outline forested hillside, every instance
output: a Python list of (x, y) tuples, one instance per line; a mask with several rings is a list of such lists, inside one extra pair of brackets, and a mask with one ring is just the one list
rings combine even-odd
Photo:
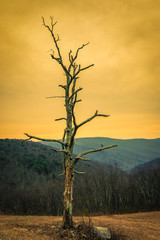
[(27, 169), (32, 170), (39, 174), (45, 174), (50, 175), (51, 173), (55, 173), (61, 170), (61, 156), (59, 153), (55, 153), (49, 146), (45, 146), (39, 143), (22, 141), (23, 140), (14, 140), (6, 139), (4, 140), (0, 140), (0, 156), (1, 160), (0, 165), (1, 169), (2, 169), (8, 166), (21, 167), (23, 167)]
[[(116, 162), (122, 169), (126, 170), (130, 170), (136, 166), (152, 160), (153, 159), (160, 157), (160, 139), (128, 139), (124, 140), (120, 139), (116, 139), (100, 137), (94, 137), (92, 138), (78, 138), (75, 140), (74, 153), (77, 154), (86, 150), (101, 147), (101, 145), (106, 146), (114, 144), (115, 144), (119, 145), (117, 147), (112, 149), (113, 148), (100, 152), (98, 152), (87, 155), (88, 158), (105, 163), (111, 163)], [(55, 145), (54, 143), (48, 143), (48, 142), (45, 144)], [(56, 145), (57, 148), (60, 146)]]
[[(41, 143), (29, 142), (18, 140), (7, 140), (0, 140), (0, 213), (11, 214), (61, 215), (63, 211), (64, 176), (57, 176), (62, 172), (61, 155), (53, 152), (49, 146), (42, 145)], [(129, 172), (124, 172), (116, 163), (108, 164), (95, 161), (85, 162), (80, 162), (76, 169), (87, 173), (82, 175), (76, 174), (75, 178), (74, 199), (74, 214), (85, 214), (118, 213), (142, 211), (160, 210), (160, 184), (160, 158), (159, 158)]]
[[(4, 139), (6, 140), (0, 140), (0, 212), (18, 214), (52, 214), (50, 213), (57, 214), (58, 212), (58, 204), (60, 204), (60, 196), (57, 202), (55, 199), (54, 205), (49, 201), (52, 201), (52, 194), (59, 195), (59, 189), (54, 187), (55, 185), (57, 186), (56, 180), (56, 176), (63, 171), (62, 170), (61, 155), (51, 150), (51, 147), (42, 145), (43, 144), (32, 142), (25, 142), (27, 141)], [(62, 194), (61, 190), (60, 189), (60, 195)], [(51, 211), (51, 204), (53, 206)]]
[(156, 171), (160, 171), (160, 158), (155, 158), (157, 159), (154, 159), (148, 162), (141, 164), (137, 166), (133, 169), (132, 170), (133, 172), (137, 171), (141, 171), (139, 170), (143, 171), (147, 171), (152, 169), (153, 170), (155, 169)]

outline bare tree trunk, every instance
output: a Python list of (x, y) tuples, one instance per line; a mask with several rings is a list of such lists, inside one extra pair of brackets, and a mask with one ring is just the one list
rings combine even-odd
[(72, 213), (72, 209), (73, 193), (73, 169), (70, 165), (70, 163), (69, 161), (66, 167), (65, 185), (64, 198), (64, 205), (63, 222), (63, 227), (66, 228), (72, 228), (73, 226)]
[(67, 120), (66, 123), (67, 127), (66, 129), (67, 133), (66, 140), (67, 144), (66, 145), (66, 154), (64, 155), (65, 171), (65, 180), (64, 199), (64, 204), (63, 223), (63, 227), (66, 228), (71, 228), (73, 227), (72, 212), (73, 191), (73, 186), (74, 164), (74, 160), (72, 157), (72, 151), (73, 147), (71, 143), (72, 131), (72, 109), (70, 104), (69, 103), (69, 88), (67, 85), (65, 93), (66, 91), (65, 99), (67, 100), (65, 101), (66, 109)]

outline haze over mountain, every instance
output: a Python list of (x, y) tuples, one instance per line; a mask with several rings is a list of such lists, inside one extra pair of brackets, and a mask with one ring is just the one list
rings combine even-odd
[[(75, 155), (81, 152), (85, 151), (89, 149), (97, 148), (101, 147), (101, 145), (105, 146), (115, 144), (119, 145), (115, 148), (111, 149), (86, 155), (90, 159), (106, 163), (112, 163), (116, 162), (121, 168), (125, 170), (129, 170), (140, 164), (150, 161), (156, 158), (160, 157), (160, 138), (154, 139), (128, 139), (124, 140), (120, 139), (116, 139), (100, 137), (91, 138), (78, 138), (75, 140), (74, 153)], [(47, 143), (47, 144), (56, 146), (58, 149), (59, 145), (57, 144), (51, 143)]]

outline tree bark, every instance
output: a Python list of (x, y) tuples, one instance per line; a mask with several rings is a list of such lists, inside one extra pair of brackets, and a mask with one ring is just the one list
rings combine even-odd
[(70, 162), (69, 161), (66, 167), (65, 183), (64, 200), (64, 205), (63, 222), (63, 227), (66, 228), (72, 228), (73, 226), (72, 213), (72, 209), (73, 193), (73, 169), (70, 164)]
[(66, 228), (71, 228), (73, 227), (72, 212), (73, 191), (73, 185), (74, 165), (74, 160), (72, 157), (73, 148), (73, 144), (71, 144), (72, 132), (73, 131), (72, 126), (72, 105), (68, 102), (70, 101), (69, 90), (69, 77), (68, 75), (67, 80), (66, 94), (65, 96), (66, 102), (65, 100), (66, 106), (66, 113), (67, 117), (66, 122), (66, 129), (67, 133), (66, 138), (66, 149), (67, 153), (64, 155), (65, 171), (65, 180), (64, 199), (64, 204), (63, 223), (63, 227)]

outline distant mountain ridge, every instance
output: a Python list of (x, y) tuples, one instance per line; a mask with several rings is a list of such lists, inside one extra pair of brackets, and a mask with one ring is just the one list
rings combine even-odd
[[(75, 155), (79, 153), (90, 149), (97, 148), (101, 147), (101, 143), (104, 146), (115, 144), (119, 145), (116, 148), (110, 149), (103, 151), (90, 154), (87, 155), (87, 158), (98, 161), (108, 163), (112, 163), (116, 162), (121, 168), (125, 170), (129, 170), (137, 166), (137, 165), (145, 163), (160, 157), (160, 138), (154, 139), (125, 139), (127, 140), (109, 138), (101, 137), (94, 137), (90, 138), (79, 138), (75, 139), (74, 153)], [(47, 143), (47, 145), (55, 146), (55, 147), (59, 148), (59, 145), (58, 145), (54, 143)]]
[(154, 159), (150, 161), (139, 165), (135, 167), (132, 171), (132, 172), (143, 171), (152, 171), (150, 170), (155, 171), (159, 171), (160, 173), (160, 158), (155, 158), (157, 159)]

